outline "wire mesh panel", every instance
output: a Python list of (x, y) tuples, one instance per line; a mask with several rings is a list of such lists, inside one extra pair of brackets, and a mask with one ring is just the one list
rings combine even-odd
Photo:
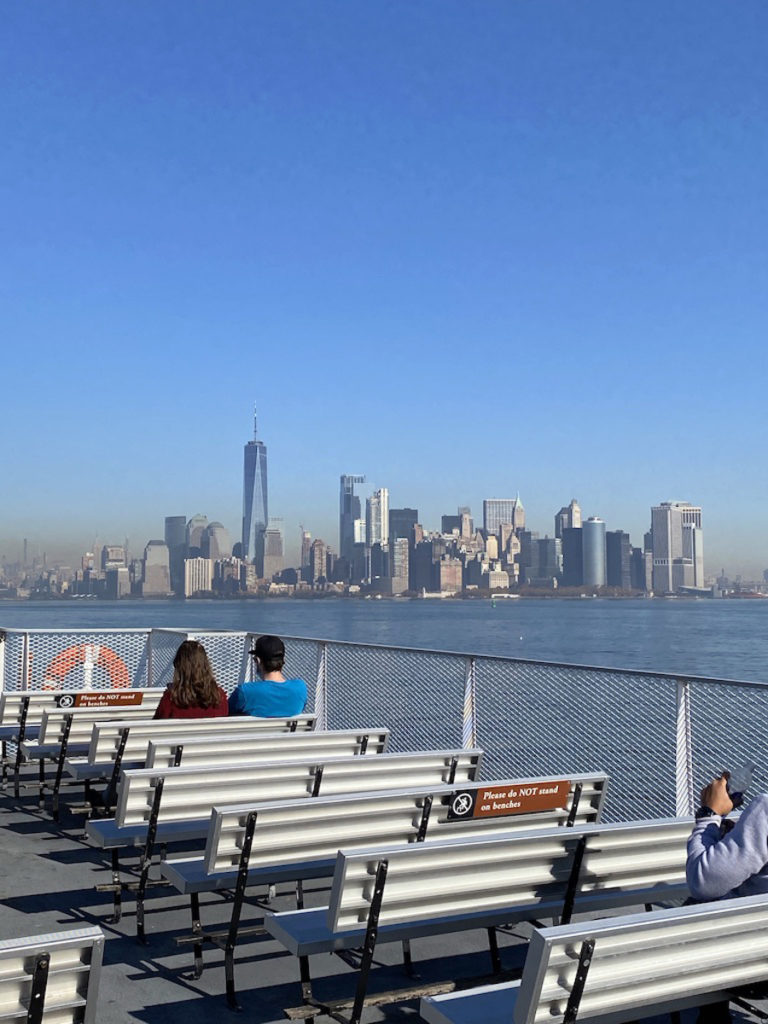
[(190, 636), (186, 631), (163, 629), (152, 629), (150, 637), (152, 656), (152, 685), (166, 687), (171, 683), (173, 676), (173, 660), (181, 643)]
[(247, 636), (246, 632), (212, 631), (194, 631), (189, 634), (190, 638), (198, 640), (205, 648), (212, 666), (216, 680), (221, 687), (229, 693), (241, 682), (247, 678), (246, 642)]
[(638, 674), (481, 658), (476, 662), (476, 683), (478, 714), (478, 744), (485, 752), (483, 777), (571, 773), (603, 769), (610, 777), (604, 820), (675, 815), (675, 755), (676, 729), (674, 680)]
[(33, 631), (7, 631), (4, 688), (10, 690), (25, 688), (25, 670), (28, 689), (97, 689), (143, 687), (148, 685), (148, 630), (69, 630)]
[(694, 802), (698, 805), (699, 790), (715, 775), (726, 769), (732, 770), (748, 761), (756, 764), (755, 776), (749, 795), (768, 789), (768, 685), (736, 685), (696, 680), (691, 686), (691, 719)]
[(390, 751), (400, 751), (461, 746), (465, 658), (438, 652), (343, 644), (328, 642), (328, 727), (332, 729), (385, 726), (391, 729)]

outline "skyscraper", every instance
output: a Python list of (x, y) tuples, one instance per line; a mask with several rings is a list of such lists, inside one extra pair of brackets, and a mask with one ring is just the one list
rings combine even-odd
[(270, 580), (284, 569), (284, 554), (282, 524), (282, 519), (271, 519), (265, 532), (264, 565), (263, 576)]
[(525, 513), (519, 496), (514, 499), (506, 499), (492, 498), (483, 500), (483, 528), (488, 533), (497, 533), (501, 524), (511, 524), (516, 531), (525, 528)]
[(702, 587), (704, 582), (703, 575), (703, 541), (701, 508), (685, 502), (663, 502), (651, 508), (651, 525), (653, 560), (653, 590), (658, 593), (674, 592), (683, 587)]
[(583, 556), (583, 580), (585, 585), (601, 587), (606, 585), (606, 531), (604, 521), (598, 517), (592, 516), (582, 526)]
[(351, 566), (353, 560), (355, 540), (355, 523), (361, 521), (361, 506), (359, 497), (355, 495), (354, 490), (356, 484), (365, 483), (365, 476), (341, 474), (340, 479), (339, 536), (339, 552), (341, 557), (348, 560)]
[(555, 538), (562, 538), (564, 529), (580, 528), (582, 524), (582, 519), (581, 510), (575, 498), (566, 506), (562, 507), (555, 517)]
[(263, 442), (258, 439), (257, 419), (254, 409), (254, 439), (244, 445), (243, 509), (242, 532), (242, 557), (246, 560), (251, 559), (256, 567), (257, 575), (263, 578), (264, 568), (264, 536), (268, 523), (267, 456), (267, 449)]
[(366, 546), (370, 548), (375, 544), (387, 545), (389, 537), (389, 494), (387, 488), (379, 488), (366, 502)]
[(165, 521), (165, 527), (164, 538), (169, 550), (171, 587), (174, 593), (182, 594), (184, 586), (184, 568), (183, 564), (186, 550), (186, 516), (166, 516)]
[(396, 509), (390, 508), (389, 515), (389, 539), (391, 543), (398, 539), (404, 538), (410, 542), (412, 535), (413, 527), (418, 521), (418, 510), (409, 508)]

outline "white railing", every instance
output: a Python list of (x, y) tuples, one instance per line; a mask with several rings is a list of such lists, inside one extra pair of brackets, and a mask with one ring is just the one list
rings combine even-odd
[[(320, 728), (390, 727), (392, 750), (425, 749), (457, 744), (485, 749), (484, 778), (604, 770), (611, 775), (606, 817), (613, 820), (693, 813), (697, 790), (714, 772), (750, 759), (758, 764), (757, 786), (765, 785), (759, 769), (768, 763), (768, 684), (572, 665), (286, 636), (286, 672), (315, 683), (308, 710), (315, 710)], [(182, 640), (195, 637), (206, 646), (219, 683), (228, 691), (253, 673), (249, 653), (258, 633), (159, 629), (127, 630), (7, 630), (0, 630), (0, 679), (5, 689), (110, 687), (118, 676), (136, 686), (166, 686), (171, 680), (173, 654)]]

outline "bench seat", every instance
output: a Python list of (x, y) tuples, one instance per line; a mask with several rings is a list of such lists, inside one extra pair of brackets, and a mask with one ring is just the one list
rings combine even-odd
[[(161, 867), (162, 876), (183, 895), (233, 889), (238, 883), (238, 872), (235, 868), (228, 872), (220, 872), (213, 876), (206, 872), (202, 858), (179, 858), (168, 861), (163, 861)], [(330, 878), (334, 871), (336, 857), (286, 865), (276, 864), (248, 870), (247, 886), (276, 884), (283, 882), (303, 881), (318, 878)]]
[(420, 1012), (422, 1018), (430, 1024), (488, 1024), (492, 1022), (512, 1021), (515, 1003), (520, 989), (519, 981), (481, 986), (467, 990), (439, 995), (421, 1001)]
[[(144, 847), (147, 839), (147, 828), (145, 823), (129, 826), (118, 826), (114, 819), (94, 819), (87, 823), (87, 837), (96, 847), (107, 850), (116, 850), (133, 847)], [(157, 825), (156, 842), (160, 844), (175, 842), (185, 842), (205, 839), (209, 825), (209, 818), (195, 820), (162, 822)]]

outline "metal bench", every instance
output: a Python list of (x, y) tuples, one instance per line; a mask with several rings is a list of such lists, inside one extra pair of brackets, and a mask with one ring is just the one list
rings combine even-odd
[(45, 763), (50, 760), (56, 764), (54, 789), (57, 794), (60, 788), (67, 756), (74, 754), (85, 755), (88, 749), (94, 724), (100, 721), (112, 721), (118, 714), (121, 720), (134, 720), (145, 719), (155, 709), (142, 702), (119, 707), (108, 706), (44, 709), (36, 740), (26, 739), (18, 745), (23, 758), (39, 763), (39, 800), (43, 806), (45, 787)]
[[(284, 1011), (291, 1017), (310, 1017), (321, 1011), (335, 1015), (349, 1009), (349, 1024), (360, 1022), (377, 942), (402, 941), (472, 929), (488, 929), (493, 975), (503, 976), (495, 929), (542, 918), (558, 918), (567, 923), (574, 912), (602, 912), (610, 909), (685, 897), (685, 845), (692, 819), (671, 819), (663, 821), (588, 826), (498, 836), (436, 842), (407, 847), (399, 845), (338, 853), (328, 907), (266, 915), (265, 929), (300, 959), (303, 1006)], [(308, 956), (323, 952), (359, 950), (360, 975), (354, 1000), (330, 1004), (317, 1001), (312, 994)], [(375, 997), (379, 1004), (422, 994), (412, 988)], [(437, 992), (441, 986), (431, 983), (427, 990)]]
[(542, 1020), (572, 1024), (577, 1021), (617, 1024), (731, 999), (749, 1011), (754, 1009), (740, 996), (739, 987), (768, 982), (768, 894), (542, 929), (532, 934), (521, 980), (421, 999), (421, 1017), (430, 1024), (486, 1024), (490, 1021), (529, 1024)]
[[(266, 735), (259, 739), (259, 757), (266, 756), (270, 742), (277, 756), (283, 756), (289, 745), (294, 748), (296, 758), (314, 751), (325, 751), (321, 756), (349, 756), (361, 754), (379, 754), (387, 748), (390, 734), (389, 729), (355, 729), (351, 730), (331, 730), (270, 737)], [(179, 744), (170, 739), (158, 739), (149, 743), (146, 760), (146, 768), (166, 768), (178, 763), (184, 767), (210, 764), (221, 760), (221, 744), (214, 739), (202, 738), (185, 742), (180, 756), (178, 750)], [(231, 763), (242, 763), (254, 759), (254, 748), (249, 741), (231, 739), (226, 748), (227, 760)]]
[[(167, 739), (177, 752), (173, 762), (179, 761), (178, 748), (182, 742), (199, 737), (214, 738), (220, 751), (225, 750), (218, 733), (226, 732), (226, 745), (235, 736), (250, 741), (249, 737), (289, 733), (303, 734), (312, 729), (315, 723), (315, 715), (303, 715), (287, 718), (226, 717), (203, 719), (160, 719), (114, 720), (94, 723), (87, 753), (84, 757), (65, 757), (64, 767), (68, 774), (78, 781), (86, 783), (105, 779), (109, 780), (107, 803), (113, 807), (120, 773), (123, 767), (145, 767), (149, 741)], [(55, 785), (53, 794), (54, 806), (58, 801), (59, 789)]]
[[(202, 969), (202, 942), (209, 941), (224, 947), (228, 1002), (237, 1007), (234, 980), (234, 951), (239, 934), (261, 932), (261, 927), (240, 929), (240, 920), (247, 887), (258, 884), (271, 885), (286, 881), (297, 882), (297, 905), (302, 906), (302, 881), (331, 876), (340, 847), (377, 843), (405, 844), (458, 836), (487, 835), (510, 830), (548, 829), (599, 820), (608, 779), (603, 773), (575, 775), (569, 779), (556, 778), (522, 779), (395, 791), (352, 796), (348, 795), (213, 808), (204, 856), (162, 862), (161, 874), (191, 900), (196, 974)], [(199, 893), (235, 889), (229, 929), (222, 933), (205, 932), (200, 921)], [(527, 810), (512, 797), (505, 801), (509, 806), (487, 814), (486, 794), (523, 794), (537, 810)], [(476, 814), (467, 811), (467, 797)]]
[[(145, 897), (155, 844), (206, 839), (214, 804), (236, 799), (256, 803), (348, 793), (387, 790), (406, 785), (416, 788), (449, 783), (459, 785), (476, 780), (483, 756), (480, 750), (449, 750), (380, 755), (373, 757), (317, 758), (323, 751), (314, 751), (311, 759), (260, 760), (240, 765), (224, 764), (197, 768), (177, 767), (166, 769), (125, 770), (120, 785), (115, 819), (89, 821), (87, 828), (88, 839), (112, 854), (112, 883), (98, 887), (103, 891), (112, 891), (114, 902), (113, 922), (121, 916), (121, 895), (124, 888), (135, 889), (137, 904), (137, 933), (144, 940)], [(138, 883), (126, 887), (121, 881), (119, 852), (131, 846), (142, 846)]]
[(97, 995), (103, 954), (104, 936), (98, 927), (79, 929), (0, 941), (0, 1019), (38, 1024), (55, 1020), (56, 1024), (94, 1024), (97, 1020)]
[(27, 740), (36, 740), (44, 711), (58, 708), (94, 706), (95, 702), (113, 708), (129, 705), (138, 704), (151, 713), (157, 705), (164, 691), (158, 687), (126, 690), (97, 690), (75, 691), (71, 690), (3, 691), (0, 695), (0, 742), (2, 746), (2, 784), (6, 785), (10, 763), (8, 752), (8, 743), (15, 744), (17, 749), (14, 760), (14, 779), (15, 797), (19, 797), (19, 774), (24, 755), (19, 746)]

